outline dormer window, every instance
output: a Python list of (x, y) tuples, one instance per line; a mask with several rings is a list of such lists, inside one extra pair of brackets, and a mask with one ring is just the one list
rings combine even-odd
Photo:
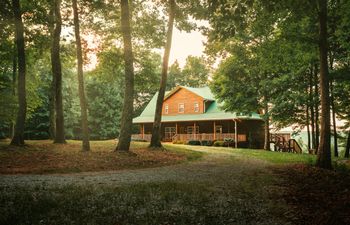
[(164, 113), (167, 114), (169, 113), (169, 108), (168, 104), (165, 104), (164, 109)]
[(200, 103), (196, 102), (194, 104), (194, 112), (199, 112), (199, 104)]
[(184, 109), (185, 109), (184, 103), (179, 103), (178, 108), (178, 112), (180, 113), (184, 113)]

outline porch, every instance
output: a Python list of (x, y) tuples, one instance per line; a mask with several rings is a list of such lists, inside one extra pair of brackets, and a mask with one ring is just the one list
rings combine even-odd
[[(212, 121), (195, 121), (173, 122), (168, 122), (162, 123), (161, 131), (162, 137), (162, 141), (166, 142), (177, 141), (182, 141), (186, 142), (192, 140), (196, 140), (203, 141), (201, 140), (216, 141), (223, 141), (228, 138), (234, 140), (236, 147), (240, 147), (261, 148), (263, 144), (263, 122), (260, 120), (216, 120)], [(142, 140), (151, 141), (152, 123), (141, 123), (139, 134), (132, 135), (132, 139), (137, 140)]]

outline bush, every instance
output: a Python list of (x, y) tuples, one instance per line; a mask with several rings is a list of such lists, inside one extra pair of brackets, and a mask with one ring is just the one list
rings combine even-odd
[(219, 147), (223, 147), (225, 144), (225, 142), (223, 141), (215, 141), (213, 144), (213, 146)]
[(207, 140), (202, 140), (201, 143), (202, 146), (212, 146), (214, 142), (215, 141)]
[(187, 144), (190, 145), (201, 145), (201, 142), (197, 140), (190, 140), (190, 142), (189, 140)]

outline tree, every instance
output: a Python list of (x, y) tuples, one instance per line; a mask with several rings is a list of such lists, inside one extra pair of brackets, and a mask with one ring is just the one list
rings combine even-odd
[(18, 101), (19, 105), (16, 122), (14, 135), (11, 141), (11, 145), (24, 145), (24, 130), (26, 115), (27, 106), (26, 97), (26, 66), (25, 51), (24, 30), (24, 26), (22, 20), (22, 14), (20, 5), (19, 0), (12, 0), (12, 5), (15, 24), (15, 36), (17, 49), (18, 65), (18, 84), (17, 88), (18, 92)]
[(175, 20), (175, 9), (176, 5), (175, 0), (169, 0), (169, 16), (167, 32), (167, 36), (164, 53), (163, 58), (160, 87), (158, 92), (157, 101), (154, 120), (152, 132), (151, 142), (149, 147), (154, 148), (158, 148), (162, 147), (161, 142), (161, 116), (163, 103), (165, 92), (167, 80), (168, 66), (169, 58), (171, 47), (172, 36), (174, 20)]
[(167, 85), (166, 89), (169, 90), (170, 90), (175, 87), (179, 85), (184, 85), (183, 82), (183, 74), (181, 69), (177, 60), (169, 67), (168, 79), (167, 80)]
[(116, 150), (119, 151), (128, 151), (130, 146), (132, 127), (133, 106), (134, 88), (134, 77), (133, 56), (131, 36), (130, 18), (129, 11), (129, 5), (128, 0), (121, 0), (121, 28), (123, 37), (124, 51), (125, 73), (125, 83), (124, 98), (123, 109), (121, 119), (121, 129), (119, 137), (118, 144)]
[(186, 63), (182, 71), (184, 80), (182, 85), (193, 87), (201, 87), (207, 85), (208, 83), (209, 70), (203, 58), (202, 57), (188, 56), (186, 59)]
[(60, 39), (62, 22), (60, 8), (61, 0), (53, 0), (53, 6), (52, 4), (53, 10), (55, 23), (53, 32), (53, 36), (51, 54), (51, 60), (52, 70), (54, 82), (53, 81), (55, 93), (55, 105), (56, 123), (55, 121), (56, 129), (55, 134), (54, 143), (66, 143), (65, 139), (64, 120), (63, 111), (62, 88), (62, 72), (60, 54)]
[(327, 40), (327, 0), (318, 0), (319, 10), (319, 37), (320, 75), (321, 104), (321, 124), (320, 143), (317, 156), (317, 160), (316, 165), (321, 168), (330, 169), (332, 168), (331, 160), (330, 141), (330, 110), (329, 87), (329, 81), (327, 53), (327, 47), (328, 49)]
[(90, 149), (89, 136), (88, 124), (87, 105), (86, 101), (84, 84), (83, 67), (83, 60), (81, 42), (80, 35), (79, 18), (78, 11), (77, 0), (73, 0), (72, 2), (74, 17), (74, 24), (75, 30), (76, 44), (78, 71), (79, 94), (79, 95), (81, 111), (81, 116), (82, 138), (82, 150), (85, 151), (89, 151)]

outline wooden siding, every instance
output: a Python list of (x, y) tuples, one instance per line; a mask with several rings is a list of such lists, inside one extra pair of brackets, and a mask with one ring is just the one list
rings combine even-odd
[[(172, 141), (176, 133), (176, 140), (190, 140), (194, 138), (200, 140), (223, 140), (226, 138), (231, 138), (235, 139), (234, 132), (235, 134), (234, 121), (232, 120), (228, 120), (224, 121), (203, 121), (181, 122), (172, 122), (162, 123), (161, 128), (162, 141)], [(260, 120), (241, 120), (237, 122), (238, 147), (255, 148), (263, 148), (264, 140), (264, 128), (263, 126), (264, 122)], [(149, 141), (151, 135), (152, 127), (152, 123), (148, 123), (144, 124), (141, 124), (140, 131), (141, 134), (137, 135), (133, 135), (133, 139), (141, 139)], [(194, 127), (194, 125), (198, 126), (199, 130), (198, 134), (188, 134), (188, 127)], [(175, 134), (170, 136), (165, 134), (165, 127), (171, 127), (175, 128)], [(222, 130), (222, 134), (216, 132), (214, 137), (214, 122), (216, 126), (221, 126)], [(142, 137), (142, 131), (144, 132)]]
[[(199, 114), (203, 113), (204, 106), (203, 105), (203, 98), (186, 89), (182, 88), (181, 88), (171, 96), (164, 101), (163, 105), (162, 114), (165, 115), (170, 115), (189, 114)], [(185, 112), (181, 113), (178, 112), (179, 106), (180, 103), (184, 103), (184, 111)], [(195, 103), (198, 103), (199, 107), (199, 108), (198, 112), (195, 112)], [(168, 114), (165, 113), (165, 106), (168, 105)]]

